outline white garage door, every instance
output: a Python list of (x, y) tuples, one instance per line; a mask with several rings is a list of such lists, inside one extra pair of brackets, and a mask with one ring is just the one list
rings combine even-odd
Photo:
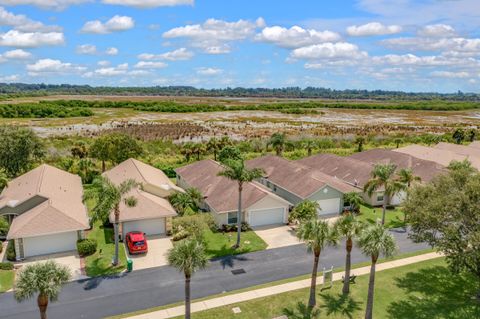
[(323, 215), (336, 214), (340, 213), (340, 198), (333, 198), (335, 199), (319, 200), (318, 203), (320, 207), (319, 215)]
[(31, 237), (23, 239), (24, 257), (28, 257), (62, 252), (76, 250), (77, 232), (67, 232), (65, 233), (43, 236)]
[(145, 233), (148, 235), (157, 235), (165, 233), (165, 218), (157, 218), (159, 219), (154, 219), (134, 221), (125, 222), (123, 225), (123, 235), (125, 235), (129, 232), (134, 231), (140, 231)]
[(400, 205), (404, 201), (406, 197), (406, 193), (404, 192), (400, 192), (396, 194), (395, 194), (391, 200), (390, 199), (390, 204), (395, 206)]
[(254, 210), (249, 212), (249, 224), (252, 226), (262, 226), (267, 225), (280, 224), (284, 223), (284, 214), (285, 208), (274, 208), (272, 209)]

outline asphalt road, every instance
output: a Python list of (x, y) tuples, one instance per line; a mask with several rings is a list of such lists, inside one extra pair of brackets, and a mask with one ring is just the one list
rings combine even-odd
[[(169, 304), (184, 300), (184, 276), (169, 266), (136, 271), (115, 277), (103, 278), (96, 278), (69, 283), (63, 289), (59, 300), (48, 307), (48, 319), (74, 319), (83, 318), (94, 319)], [(212, 261), (208, 268), (195, 274), (192, 280), (192, 298), (198, 298), (306, 274), (311, 272), (313, 259), (302, 243), (298, 245), (256, 252)], [(0, 294), (0, 318), (19, 319), (37, 319), (39, 315), (35, 299), (19, 304), (15, 301), (12, 293)], [(331, 247), (322, 252), (319, 269), (343, 266), (345, 257), (344, 244), (335, 248)], [(406, 233), (401, 230), (393, 231), (400, 253), (411, 252), (428, 248), (425, 244), (416, 244), (409, 240)], [(352, 256), (352, 264), (370, 260), (361, 254), (358, 249), (354, 249)], [(233, 269), (243, 269), (245, 273), (236, 275), (232, 274)]]

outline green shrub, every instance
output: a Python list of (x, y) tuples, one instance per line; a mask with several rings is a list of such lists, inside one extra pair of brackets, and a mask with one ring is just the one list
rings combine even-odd
[(15, 250), (14, 241), (12, 240), (10, 240), (7, 247), (6, 256), (7, 260), (12, 261), (16, 261), (16, 254)]
[(179, 238), (177, 240), (192, 236), (200, 238), (205, 230), (209, 229), (213, 231), (216, 230), (216, 225), (213, 216), (209, 213), (202, 213), (194, 215), (178, 217), (173, 219), (172, 226), (173, 233), (174, 239)]
[(91, 255), (95, 253), (97, 248), (97, 244), (96, 240), (90, 239), (81, 239), (77, 241), (77, 250), (80, 256), (84, 257), (87, 256)]
[[(236, 232), (237, 230), (237, 225), (235, 224), (223, 224), (220, 230), (222, 232)], [(242, 222), (241, 231), (244, 232), (251, 230), (251, 229), (250, 225), (246, 222)]]
[(0, 270), (13, 270), (14, 268), (14, 264), (10, 262), (0, 262)]
[(172, 238), (173, 241), (178, 241), (186, 238), (190, 236), (189, 232), (183, 229), (175, 233)]

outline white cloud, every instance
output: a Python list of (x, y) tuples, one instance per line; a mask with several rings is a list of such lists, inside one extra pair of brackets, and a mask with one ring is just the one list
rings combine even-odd
[(0, 55), (6, 59), (15, 60), (23, 60), (28, 59), (32, 57), (32, 54), (29, 52), (25, 51), (21, 49), (17, 49), (15, 50), (7, 51)]
[(0, 5), (12, 6), (21, 5), (31, 5), (39, 7), (45, 9), (62, 10), (71, 5), (79, 4), (88, 2), (92, 2), (94, 0), (0, 0)]
[(444, 24), (437, 24), (433, 25), (428, 25), (420, 29), (417, 33), (419, 36), (426, 37), (452, 37), (456, 36), (456, 32), (454, 28), (452, 26)]
[(346, 31), (351, 36), (365, 36), (384, 35), (388, 35), (402, 32), (402, 27), (398, 25), (384, 25), (378, 22), (372, 22), (363, 25), (355, 26), (349, 26)]
[(196, 69), (197, 74), (207, 76), (211, 76), (218, 75), (224, 72), (222, 71), (224, 70), (217, 68), (205, 67), (201, 67)]
[(119, 5), (130, 6), (140, 8), (151, 8), (165, 6), (191, 5), (194, 5), (194, 0), (102, 0), (102, 2), (106, 4)]
[(226, 53), (230, 52), (230, 48), (228, 46), (228, 42), (244, 40), (252, 36), (257, 28), (264, 26), (265, 22), (262, 18), (258, 18), (255, 22), (244, 20), (239, 20), (235, 22), (230, 22), (214, 19), (208, 19), (202, 24), (197, 24), (174, 28), (164, 33), (163, 37), (168, 39), (179, 38), (185, 38), (190, 40), (190, 44), (194, 47), (201, 48), (205, 53), (214, 54)]
[(84, 26), (82, 27), (81, 32), (83, 33), (102, 34), (107, 34), (115, 32), (119, 32), (129, 30), (135, 26), (135, 22), (131, 17), (116, 15), (104, 23), (99, 20), (95, 20), (86, 22)]
[(337, 59), (358, 59), (367, 57), (369, 55), (365, 52), (359, 50), (358, 46), (350, 43), (342, 42), (337, 43), (326, 43), (308, 46), (296, 49), (291, 52), (290, 58), (295, 59), (317, 60), (326, 59), (334, 60)]
[(105, 52), (105, 54), (112, 56), (116, 55), (120, 52), (119, 51), (118, 49), (114, 47), (112, 47), (108, 48)]
[(389, 48), (402, 50), (423, 51), (448, 51), (480, 53), (480, 38), (474, 38), (470, 39), (464, 38), (426, 38), (406, 37), (404, 38), (400, 38), (388, 39), (381, 42), (384, 45)]
[(123, 63), (125, 64), (121, 64), (114, 67), (104, 67), (97, 69), (92, 72), (86, 72), (83, 76), (88, 78), (96, 76), (107, 77), (117, 76), (121, 75), (125, 75), (128, 73), (129, 67), (128, 63)]
[(77, 54), (91, 55), (95, 55), (98, 53), (97, 48), (95, 45), (87, 44), (83, 44), (85, 45), (81, 45), (77, 46), (76, 50)]
[(110, 66), (111, 62), (106, 60), (100, 60), (102, 61), (98, 61), (97, 64), (98, 65), (103, 67)]
[(139, 61), (135, 66), (135, 68), (148, 69), (155, 69), (164, 68), (168, 66), (166, 63), (162, 62), (144, 61)]
[(194, 53), (190, 51), (185, 48), (181, 48), (176, 50), (167, 52), (162, 54), (154, 54), (144, 53), (139, 55), (138, 58), (141, 60), (165, 60), (172, 61), (187, 60), (191, 59), (194, 55)]
[(340, 34), (330, 31), (319, 31), (312, 29), (304, 29), (298, 26), (294, 26), (288, 29), (280, 26), (265, 27), (255, 38), (256, 40), (275, 44), (275, 45), (286, 48), (296, 48), (309, 45), (327, 42), (335, 42), (340, 40)]
[(54, 46), (64, 44), (65, 41), (63, 33), (57, 32), (39, 33), (41, 32), (22, 32), (15, 30), (11, 30), (6, 33), (0, 33), (0, 46), (6, 46), (22, 48), (31, 48), (43, 46)]
[(83, 71), (87, 68), (81, 66), (75, 65), (71, 63), (66, 63), (59, 60), (51, 59), (41, 59), (32, 64), (27, 64), (26, 68), (30, 76), (37, 76), (46, 75), (61, 74), (78, 73)]
[(372, 57), (371, 62), (375, 64), (403, 65), (428, 66), (472, 66), (476, 67), (480, 64), (477, 60), (470, 58), (464, 58), (460, 59), (456, 58), (449, 58), (442, 56), (419, 56), (412, 54), (398, 55), (392, 54), (388, 54), (390, 55)]
[(429, 74), (434, 77), (449, 78), (466, 78), (470, 77), (469, 73), (464, 71), (460, 72), (442, 71), (435, 71)]
[(24, 15), (16, 15), (6, 10), (2, 7), (0, 7), (0, 26), (8, 26), (13, 27), (17, 30), (25, 32), (29, 32), (33, 31), (38, 32), (42, 32), (61, 31), (61, 28), (57, 26), (46, 26), (41, 22), (32, 20)]
[(12, 74), (14, 75), (0, 76), (0, 82), (4, 83), (8, 83), (17, 82), (20, 80), (20, 76), (17, 74)]

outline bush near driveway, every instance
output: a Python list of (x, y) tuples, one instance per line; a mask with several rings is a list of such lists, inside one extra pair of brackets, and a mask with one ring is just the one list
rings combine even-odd
[(16, 254), (14, 245), (14, 241), (12, 240), (10, 240), (7, 246), (6, 257), (8, 261), (16, 261)]
[(78, 253), (81, 257), (85, 257), (91, 255), (95, 253), (97, 248), (97, 241), (94, 239), (90, 239), (86, 238), (88, 239), (81, 239), (77, 241), (77, 249)]
[(10, 262), (0, 262), (0, 270), (13, 270), (14, 268), (14, 264)]

